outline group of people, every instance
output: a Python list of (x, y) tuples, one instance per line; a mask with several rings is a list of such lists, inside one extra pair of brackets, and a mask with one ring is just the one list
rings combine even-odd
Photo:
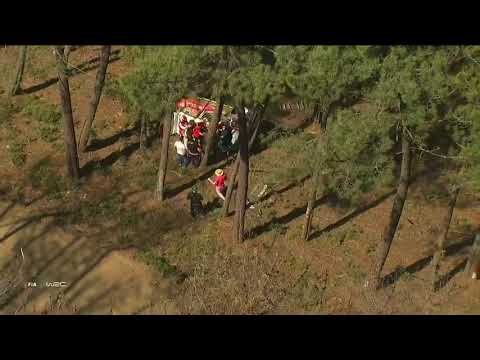
[(184, 115), (179, 125), (179, 139), (174, 144), (177, 153), (176, 160), (180, 167), (186, 168), (191, 163), (196, 167), (198, 167), (203, 155), (204, 135), (207, 131), (204, 122), (195, 123), (192, 119), (189, 123)]
[(238, 142), (239, 130), (236, 121), (232, 120), (230, 123), (226, 122), (221, 122), (217, 128), (218, 144), (218, 149), (223, 153), (227, 154), (227, 156), (234, 152), (238, 151)]
[[(204, 150), (206, 135), (208, 130), (204, 121), (196, 122), (193, 120), (188, 121), (187, 117), (183, 116), (179, 124), (179, 138), (174, 144), (176, 151), (176, 159), (179, 166), (185, 169), (190, 164), (198, 168), (202, 158), (205, 154)], [(238, 128), (234, 121), (228, 122), (224, 121), (219, 123), (217, 130), (218, 144), (218, 149), (229, 156), (232, 152), (236, 151), (238, 140)]]
[[(202, 157), (206, 155), (204, 149), (206, 142), (207, 127), (204, 121), (195, 122), (193, 119), (189, 121), (185, 115), (181, 119), (178, 126), (178, 138), (174, 144), (176, 151), (176, 160), (178, 165), (182, 168), (187, 168), (191, 163), (195, 168), (200, 165)], [(220, 152), (226, 154), (227, 156), (238, 151), (238, 143), (239, 131), (235, 117), (219, 122), (216, 130), (217, 140), (217, 147)], [(226, 190), (226, 175), (222, 169), (217, 169), (213, 180), (208, 177), (208, 181), (215, 186), (216, 195), (225, 202)], [(189, 195), (192, 216), (196, 217), (206, 212), (202, 205), (202, 197), (195, 188)], [(247, 200), (247, 207), (253, 208), (251, 202)]]

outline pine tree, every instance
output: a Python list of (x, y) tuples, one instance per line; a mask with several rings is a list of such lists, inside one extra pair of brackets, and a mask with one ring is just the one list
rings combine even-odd
[(377, 261), (373, 276), (372, 286), (377, 290), (381, 284), (381, 272), (385, 263), (401, 217), (408, 191), (409, 173), (414, 170), (410, 165), (414, 155), (423, 149), (423, 145), (435, 129), (435, 123), (444, 116), (444, 109), (443, 105), (449, 93), (449, 86), (445, 73), (449, 58), (445, 54), (443, 49), (433, 47), (413, 46), (409, 47), (401, 46), (389, 47), (381, 66), (380, 74), (376, 88), (372, 93), (372, 99), (381, 110), (387, 115), (392, 131), (396, 131), (396, 136), (402, 145), (402, 165), (389, 223), (384, 230), (382, 243), (379, 245)]
[[(316, 152), (320, 151), (327, 135), (327, 126), (329, 117), (344, 103), (353, 101), (358, 98), (362, 91), (362, 87), (374, 74), (377, 66), (377, 62), (371, 53), (371, 47), (347, 46), (282, 46), (277, 48), (277, 61), (280, 76), (290, 91), (308, 104), (315, 106), (315, 113), (319, 113), (320, 127), (318, 143)], [(324, 164), (317, 162), (312, 168), (313, 182), (307, 206), (303, 237), (307, 241), (310, 233), (313, 212), (319, 186), (326, 188), (321, 173)]]
[(127, 103), (129, 111), (138, 114), (143, 114), (150, 119), (163, 122), (164, 129), (162, 143), (162, 149), (157, 190), (157, 197), (163, 202), (166, 172), (168, 161), (168, 150), (172, 115), (175, 110), (176, 101), (185, 96), (201, 88), (202, 81), (202, 74), (200, 65), (201, 55), (201, 47), (191, 46), (166, 46), (164, 47), (148, 47), (137, 49), (136, 56), (133, 63), (134, 67), (132, 71), (119, 81), (120, 93)]
[(85, 152), (87, 145), (91, 129), (100, 100), (105, 81), (105, 78), (107, 70), (110, 55), (111, 47), (110, 45), (106, 45), (101, 48), (100, 65), (98, 69), (95, 82), (94, 93), (90, 103), (89, 112), (80, 132), (79, 147), (79, 152)]
[[(229, 213), (229, 209), (234, 187), (236, 183), (236, 178), (238, 173), (240, 162), (240, 157), (238, 154), (236, 160), (229, 175), (227, 187), (227, 191), (225, 196), (225, 200), (223, 205), (222, 214), (223, 216), (227, 217)], [(261, 108), (261, 110), (257, 112), (255, 117), (251, 121), (251, 129), (247, 127), (249, 136), (250, 136), (248, 144), (248, 150), (250, 154), (250, 152), (256, 139), (259, 132), (260, 126), (264, 116), (264, 113), (268, 104), (268, 98), (266, 102)]]
[[(443, 61), (435, 61), (436, 66), (440, 65), (444, 77), (432, 85), (437, 92), (442, 87), (447, 89), (441, 94), (442, 106), (442, 115), (436, 125), (440, 128), (444, 128), (442, 135), (442, 144), (448, 144), (447, 149), (440, 154), (436, 151), (429, 151), (429, 154), (443, 159), (450, 184), (449, 189), (449, 200), (444, 218), (440, 226), (440, 232), (431, 265), (432, 271), (432, 288), (436, 291), (438, 273), (451, 221), (459, 194), (463, 189), (478, 190), (480, 182), (479, 169), (480, 159), (479, 142), (480, 138), (479, 113), (477, 104), (480, 99), (480, 93), (479, 89), (480, 81), (477, 58), (480, 54), (480, 46), (455, 46), (438, 48), (436, 52), (437, 57), (443, 57)], [(435, 149), (435, 142), (429, 146)], [(423, 149), (429, 145), (422, 144)]]
[(19, 47), (19, 52), (17, 65), (16, 69), (16, 73), (13, 85), (11, 90), (10, 93), (12, 96), (16, 95), (20, 92), (21, 88), (21, 85), (25, 67), (27, 54), (27, 46), (25, 45)]
[(75, 131), (73, 119), (69, 85), (68, 78), (66, 72), (66, 66), (64, 56), (64, 46), (55, 46), (55, 52), (59, 82), (59, 87), (64, 123), (64, 136), (67, 168), (69, 177), (73, 179), (78, 179), (80, 176), (79, 163), (76, 142)]
[[(277, 73), (271, 64), (263, 63), (252, 63), (249, 65), (235, 70), (231, 75), (228, 82), (228, 94), (232, 97), (240, 112), (239, 117), (243, 117), (241, 127), (245, 126), (240, 132), (239, 137), (239, 141), (241, 148), (239, 152), (239, 178), (236, 201), (236, 206), (234, 236), (239, 242), (243, 241), (245, 217), (245, 209), (247, 201), (249, 164), (248, 143), (248, 134), (246, 130), (246, 117), (242, 115), (244, 107), (254, 108), (265, 103), (267, 99), (274, 98), (283, 91), (281, 85), (278, 81)], [(256, 53), (257, 49), (247, 49), (252, 51), (252, 58)]]

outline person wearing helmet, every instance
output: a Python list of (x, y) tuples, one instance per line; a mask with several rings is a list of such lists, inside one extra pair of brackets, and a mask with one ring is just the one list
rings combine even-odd
[(226, 176), (223, 171), (222, 169), (217, 169), (215, 172), (215, 179), (213, 182), (209, 177), (208, 180), (211, 184), (215, 186), (215, 189), (218, 196), (224, 201), (225, 201), (226, 187)]

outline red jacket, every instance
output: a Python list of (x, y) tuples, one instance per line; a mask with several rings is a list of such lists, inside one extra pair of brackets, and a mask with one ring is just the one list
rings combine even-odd
[(202, 128), (198, 125), (194, 128), (192, 135), (193, 137), (198, 139), (199, 138), (203, 136)]
[(218, 187), (223, 188), (225, 186), (226, 176), (224, 175), (220, 175), (222, 176), (216, 176), (214, 183), (216, 187)]

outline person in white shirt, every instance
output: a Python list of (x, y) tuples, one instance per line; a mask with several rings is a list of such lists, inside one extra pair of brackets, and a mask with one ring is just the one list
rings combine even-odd
[(239, 130), (235, 123), (233, 124), (232, 125), (232, 139), (231, 141), (232, 145), (235, 145), (238, 139), (239, 135)]
[(180, 136), (174, 144), (174, 146), (176, 150), (176, 160), (179, 166), (185, 168), (188, 166), (189, 160), (187, 156), (187, 150), (183, 140), (181, 136)]

